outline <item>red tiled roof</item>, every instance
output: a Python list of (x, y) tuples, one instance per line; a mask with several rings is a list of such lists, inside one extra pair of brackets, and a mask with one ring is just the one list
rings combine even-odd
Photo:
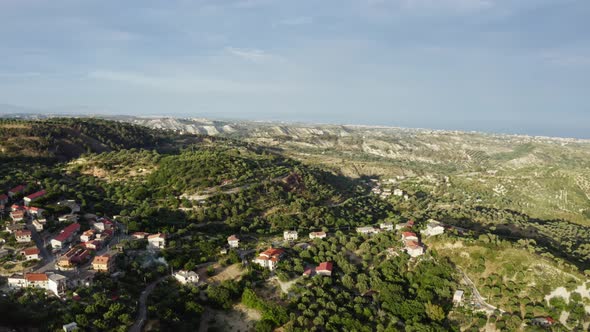
[(16, 237), (27, 236), (31, 236), (32, 234), (30, 230), (17, 230), (15, 233)]
[(230, 236), (229, 236), (227, 240), (230, 241), (238, 241), (239, 239), (236, 235), (232, 235)]
[(15, 187), (10, 190), (9, 189), (9, 193), (13, 193), (14, 194), (22, 192), (25, 190), (25, 186), (24, 185), (20, 185), (16, 187)]
[(28, 256), (31, 255), (39, 254), (40, 252), (40, 250), (39, 249), (35, 247), (36, 248), (28, 248), (23, 250), (22, 253), (23, 253)]
[(411, 232), (403, 232), (402, 235), (404, 237), (417, 237), (415, 233)]
[(70, 225), (63, 229), (63, 230), (60, 234), (55, 237), (55, 240), (62, 242), (69, 238), (74, 232), (78, 231), (80, 227), (80, 223), (75, 223)]
[(104, 255), (100, 256), (96, 256), (93, 261), (93, 264), (107, 264), (109, 261), (111, 257), (107, 255)]
[(161, 233), (156, 233), (158, 234), (153, 234), (148, 236), (148, 239), (160, 238), (165, 239), (165, 234)]
[(45, 195), (46, 193), (46, 191), (45, 190), (41, 190), (25, 197), (31, 200), (38, 198)]
[(417, 242), (413, 241), (406, 241), (405, 243), (406, 247), (413, 249), (419, 248), (420, 246)]
[(284, 253), (284, 249), (270, 248), (268, 249), (262, 253), (260, 253), (266, 255), (270, 257), (278, 255), (282, 255)]
[(25, 275), (25, 279), (28, 281), (46, 281), (48, 280), (48, 276), (46, 274), (42, 273), (28, 273)]
[(323, 262), (319, 264), (316, 270), (323, 271), (328, 271), (332, 272), (333, 267), (333, 263), (331, 262)]

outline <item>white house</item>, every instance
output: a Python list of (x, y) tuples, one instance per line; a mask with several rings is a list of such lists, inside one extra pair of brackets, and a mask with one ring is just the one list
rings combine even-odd
[(54, 273), (49, 273), (47, 274), (48, 278), (47, 289), (59, 297), (66, 291), (67, 285), (67, 278), (64, 276), (60, 274)]
[(272, 271), (274, 270), (284, 254), (284, 250), (280, 249), (273, 248), (269, 248), (269, 249), (261, 253), (258, 257), (253, 260), (253, 262)]
[(312, 232), (309, 234), (309, 238), (312, 239), (323, 239), (327, 237), (327, 236), (326, 232), (322, 231), (317, 231), (319, 232)]
[(44, 228), (44, 223), (36, 219), (34, 220), (33, 220), (32, 224), (37, 232), (42, 232)]
[(394, 227), (392, 223), (388, 222), (389, 223), (381, 223), (380, 225), (380, 229), (386, 231), (393, 231)]
[(22, 275), (15, 275), (17, 274), (10, 276), (7, 278), (7, 283), (9, 288), (13, 289), (17, 289), (26, 287), (26, 280), (24, 276)]
[(148, 248), (157, 249), (165, 248), (166, 242), (166, 238), (165, 234), (161, 233), (156, 233), (158, 234), (153, 234), (148, 236)]
[(412, 232), (403, 232), (402, 235), (402, 241), (413, 241), (418, 242), (419, 240), (416, 234)]
[(370, 234), (374, 234), (379, 233), (379, 230), (371, 226), (367, 226), (363, 227), (357, 227), (356, 229), (357, 233), (361, 234), (365, 234), (369, 235)]
[(192, 271), (186, 271), (182, 270), (177, 272), (174, 275), (175, 279), (179, 281), (182, 285), (189, 283), (195, 284), (199, 282), (199, 276), (196, 272)]
[(427, 222), (426, 228), (421, 231), (420, 233), (425, 235), (426, 236), (433, 236), (443, 234), (445, 229), (444, 228), (441, 223), (435, 220), (431, 219)]
[(238, 248), (239, 246), (239, 239), (236, 235), (232, 235), (227, 238), (228, 244), (230, 248)]
[(405, 242), (405, 251), (412, 257), (416, 257), (420, 256), (424, 254), (424, 249), (418, 242), (409, 240)]
[(31, 237), (32, 233), (30, 230), (25, 230), (17, 230), (15, 233), (15, 237), (17, 242), (20, 243), (27, 243), (31, 241)]
[(400, 189), (394, 189), (393, 194), (395, 196), (402, 197), (404, 195), (404, 191)]
[(78, 326), (76, 322), (71, 322), (73, 323), (66, 324), (62, 326), (64, 332), (72, 332), (77, 330), (78, 328)]
[(38, 248), (34, 247), (30, 248), (28, 248), (21, 251), (21, 254), (25, 256), (25, 258), (27, 261), (32, 260), (36, 260), (40, 259), (39, 254), (40, 254), (40, 250)]
[(284, 239), (289, 241), (293, 241), (298, 239), (298, 232), (296, 231), (284, 231)]

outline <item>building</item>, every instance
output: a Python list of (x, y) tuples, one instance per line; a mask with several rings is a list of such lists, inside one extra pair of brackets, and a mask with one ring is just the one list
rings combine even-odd
[[(32, 224), (37, 232), (42, 232), (44, 230), (44, 226), (45, 222), (41, 222), (43, 221), (36, 219), (34, 219), (32, 223)], [(41, 219), (44, 221), (45, 221), (45, 219)]]
[(20, 185), (16, 187), (9, 190), (8, 192), (8, 196), (11, 198), (15, 197), (16, 195), (23, 194), (26, 188), (26, 186), (24, 185)]
[(14, 223), (14, 222), (12, 223), (7, 223), (5, 229), (5, 231), (11, 234), (19, 230), (22, 230), (24, 227), (24, 225), (19, 223)]
[(42, 216), (45, 211), (44, 209), (36, 207), (25, 207), (26, 211), (32, 216)]
[(404, 191), (400, 189), (394, 189), (393, 194), (395, 196), (402, 197), (404, 195)]
[(381, 223), (380, 225), (380, 229), (384, 231), (393, 231), (394, 227), (392, 223), (388, 222), (389, 223)]
[(102, 255), (100, 256), (96, 256), (93, 261), (92, 264), (93, 269), (97, 271), (107, 272), (111, 272), (113, 268), (114, 264), (114, 257), (112, 257), (108, 255)]
[(41, 190), (25, 197), (24, 198), (25, 207), (31, 205), (29, 204), (37, 200), (42, 197), (46, 194), (46, 192), (45, 190)]
[(22, 275), (13, 274), (7, 278), (7, 284), (9, 288), (14, 289), (18, 289), (27, 287), (26, 284), (26, 280), (24, 276)]
[(416, 241), (408, 240), (406, 241), (405, 242), (405, 251), (412, 257), (416, 257), (420, 256), (424, 254), (424, 248)]
[(284, 231), (284, 240), (290, 241), (294, 241), (298, 239), (298, 232), (296, 231)]
[(265, 251), (259, 254), (259, 256), (252, 261), (259, 265), (272, 271), (272, 270), (276, 269), (277, 264), (278, 264), (284, 255), (285, 251), (281, 249), (274, 248), (270, 248)]
[(356, 229), (357, 233), (362, 234), (368, 235), (375, 234), (379, 233), (379, 230), (371, 226), (367, 226), (363, 227), (357, 227)]
[(155, 249), (160, 249), (165, 248), (166, 242), (166, 238), (165, 234), (161, 233), (156, 233), (158, 234), (153, 234), (148, 236), (148, 248)]
[(76, 331), (78, 330), (78, 326), (76, 322), (71, 322), (73, 323), (66, 324), (62, 326), (64, 332), (71, 332)]
[(174, 274), (174, 278), (182, 284), (184, 285), (187, 284), (195, 284), (199, 282), (199, 276), (197, 273), (193, 271), (188, 271), (182, 270), (180, 271), (179, 271)]
[(426, 236), (433, 236), (443, 234), (445, 229), (441, 223), (435, 220), (431, 219), (427, 222), (426, 228), (421, 231), (420, 233)]
[(402, 241), (413, 241), (418, 242), (419, 240), (416, 234), (412, 232), (402, 232)]
[(92, 241), (84, 242), (81, 244), (87, 249), (95, 250), (99, 250), (102, 246), (102, 241), (96, 240), (90, 240)]
[(81, 236), (80, 237), (80, 241), (85, 242), (87, 242), (93, 239), (94, 239), (95, 235), (95, 231), (93, 230), (88, 230), (84, 232), (83, 232)]
[(401, 230), (405, 228), (413, 228), (414, 224), (414, 221), (412, 220), (407, 221), (409, 222), (403, 223), (402, 223), (395, 225), (395, 229), (397, 230)]
[(14, 210), (10, 212), (10, 216), (13, 221), (15, 222), (19, 222), (24, 220), (26, 216), (26, 214), (25, 210), (20, 210)]
[(236, 235), (232, 235), (227, 238), (228, 244), (230, 248), (238, 248), (239, 246), (239, 239)]
[(149, 234), (150, 233), (142, 232), (133, 232), (131, 236), (135, 239), (146, 239)]
[(463, 300), (464, 292), (463, 290), (456, 290), (453, 296), (453, 300), (452, 300), (454, 305), (461, 305)]
[(43, 273), (29, 273), (25, 274), (26, 287), (33, 287), (37, 288), (48, 289), (49, 278), (48, 278), (47, 274)]
[(332, 275), (333, 267), (333, 263), (331, 262), (323, 262), (319, 264), (316, 269), (316, 273), (319, 275), (326, 276), (330, 276)]
[(104, 232), (102, 231), (106, 230), (106, 226), (105, 223), (101, 222), (94, 222), (92, 226), (93, 226), (93, 228), (99, 232)]
[(60, 234), (58, 234), (55, 238), (51, 240), (51, 245), (53, 249), (60, 249), (64, 248), (66, 244), (72, 242), (75, 236), (80, 229), (80, 224), (75, 223), (68, 226), (62, 230)]
[(88, 249), (81, 247), (73, 247), (64, 254), (57, 259), (57, 264), (58, 268), (65, 269), (69, 269), (79, 264), (86, 262), (90, 258), (91, 253)]
[(40, 251), (39, 249), (35, 247), (30, 247), (32, 248), (28, 248), (21, 251), (21, 254), (26, 257), (24, 258), (28, 261), (29, 260), (39, 260), (40, 258), (39, 253), (40, 255)]
[(15, 237), (17, 242), (20, 243), (27, 243), (31, 241), (31, 237), (32, 233), (30, 230), (23, 229), (25, 230), (17, 230), (15, 233)]
[(54, 273), (48, 273), (47, 275), (48, 279), (47, 290), (48, 290), (55, 294), (56, 296), (61, 297), (65, 292), (67, 288), (67, 278), (64, 276), (60, 274)]
[(312, 239), (323, 239), (327, 237), (327, 236), (326, 232), (322, 231), (317, 231), (319, 232), (312, 232), (309, 234), (309, 238)]

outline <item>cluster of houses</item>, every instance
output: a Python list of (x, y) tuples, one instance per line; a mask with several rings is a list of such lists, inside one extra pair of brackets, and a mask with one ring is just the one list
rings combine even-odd
[[(379, 180), (375, 179), (372, 179), (365, 184), (371, 187), (371, 192), (376, 195), (377, 195), (383, 199), (385, 199), (393, 195), (393, 196), (402, 197), (406, 200), (410, 199), (409, 198), (408, 194), (402, 190), (398, 188), (384, 188)], [(391, 185), (396, 183), (398, 181), (395, 179), (388, 179), (387, 182)], [(400, 177), (397, 179), (402, 179), (405, 177)]]

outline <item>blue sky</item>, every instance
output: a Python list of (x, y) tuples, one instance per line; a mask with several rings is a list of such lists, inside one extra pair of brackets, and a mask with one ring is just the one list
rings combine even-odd
[(590, 0), (556, 0), (172, 0), (162, 1), (140, 0), (113, 1), (107, 0), (0, 0), (0, 103), (55, 112), (86, 112), (116, 114), (202, 116), (220, 118), (366, 124), (469, 130), (590, 138)]

